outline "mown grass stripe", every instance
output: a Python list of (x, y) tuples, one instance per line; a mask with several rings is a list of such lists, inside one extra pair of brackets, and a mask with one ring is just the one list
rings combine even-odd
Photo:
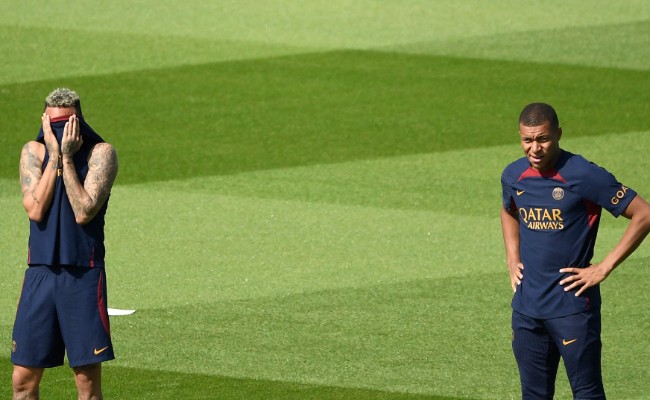
[[(643, 131), (650, 129), (650, 94), (640, 82), (650, 80), (649, 72), (577, 67), (354, 51), (345, 51), (127, 73), (98, 77), (72, 79), (67, 83), (86, 95), (87, 118), (95, 128), (116, 145), (122, 166), (117, 182), (128, 183), (230, 174), (237, 172), (472, 148), (511, 143), (519, 109), (528, 102), (544, 100), (553, 103), (560, 113), (563, 125), (571, 127), (573, 136), (595, 136), (615, 132)], [(38, 99), (58, 82), (46, 81), (21, 85), (7, 85), (1, 88), (13, 101), (8, 106), (8, 112), (16, 117), (7, 121), (6, 129), (10, 134), (0, 137), (0, 142), (7, 152), (0, 160), (0, 177), (15, 176), (15, 158), (29, 133), (29, 125), (36, 133), (41, 105)], [(599, 101), (603, 93), (615, 98), (619, 112), (612, 110), (610, 103)]]

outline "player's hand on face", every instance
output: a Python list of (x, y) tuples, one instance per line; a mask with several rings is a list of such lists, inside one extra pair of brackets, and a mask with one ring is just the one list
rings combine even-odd
[(50, 158), (55, 158), (59, 156), (60, 148), (55, 135), (51, 127), (50, 116), (45, 113), (42, 116), (42, 127), (44, 134), (44, 140), (47, 150), (50, 155)]
[(66, 123), (64, 129), (61, 146), (61, 151), (64, 156), (71, 156), (78, 151), (83, 142), (81, 137), (78, 119), (76, 115), (72, 115)]
[(569, 274), (573, 274), (558, 282), (564, 287), (564, 291), (570, 291), (579, 288), (579, 289), (574, 296), (579, 296), (587, 289), (598, 284), (607, 278), (608, 274), (601, 269), (598, 264), (593, 264), (586, 268), (564, 268), (560, 269), (560, 273)]
[(523, 278), (523, 273), (524, 265), (520, 262), (509, 266), (509, 270), (511, 282), (511, 287), (515, 293), (518, 285), (520, 285)]

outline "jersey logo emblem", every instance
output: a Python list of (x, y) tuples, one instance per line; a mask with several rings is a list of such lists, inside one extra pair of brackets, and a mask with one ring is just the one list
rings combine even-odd
[(106, 346), (106, 347), (99, 349), (95, 348), (94, 351), (94, 355), (98, 356), (99, 355), (104, 352), (104, 351), (108, 349), (109, 346)]
[(557, 187), (553, 190), (552, 195), (555, 200), (559, 200), (563, 199), (564, 195), (564, 191), (562, 188), (558, 187)]
[(563, 339), (562, 343), (565, 347), (566, 346), (573, 343), (577, 341), (579, 339), (575, 339), (569, 340)]
[(517, 190), (516, 192), (517, 196), (521, 196), (525, 191), (523, 190), (519, 191), (521, 190)]

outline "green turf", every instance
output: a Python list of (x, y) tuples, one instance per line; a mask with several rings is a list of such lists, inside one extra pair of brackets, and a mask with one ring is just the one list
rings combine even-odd
[(391, 50), (419, 54), (431, 54), (489, 59), (533, 62), (547, 64), (559, 64), (628, 69), (647, 70), (650, 65), (650, 49), (647, 44), (647, 38), (650, 33), (650, 21), (646, 20), (612, 24), (569, 27), (559, 29), (546, 26), (541, 29), (528, 31), (524, 36), (519, 32), (511, 32), (485, 36), (447, 40), (433, 40), (429, 42), (412, 43), (387, 47), (386, 51)]
[[(509, 289), (498, 217), (501, 169), (521, 154), (516, 137), (516, 116), (526, 102), (544, 100), (556, 105), (564, 131), (562, 145), (610, 169), (623, 182), (650, 197), (649, 163), (650, 125), (648, 21), (650, 9), (646, 1), (607, 2), (543, 1), (536, 8), (518, 1), (347, 1), (270, 2), (222, 0), (214, 2), (101, 2), (90, 4), (30, 0), (0, 7), (0, 89), (5, 117), (0, 131), (0, 342), (8, 343), (24, 266), (28, 229), (19, 194), (17, 163), (22, 144), (36, 134), (44, 96), (55, 86), (68, 85), (80, 91), (87, 120), (118, 148), (120, 171), (107, 216), (109, 306), (138, 309), (135, 315), (111, 319), (118, 359), (106, 364), (106, 398), (137, 398), (498, 400), (519, 398), (518, 376), (510, 348)], [(604, 378), (610, 399), (644, 400), (649, 392), (647, 294), (649, 247), (644, 245), (604, 283)], [(49, 370), (42, 387), (45, 399), (71, 398), (75, 393), (68, 368)], [(599, 259), (616, 243), (626, 224), (604, 213), (595, 259)], [(0, 397), (10, 397), (8, 350), (0, 356)], [(571, 396), (563, 370), (558, 379), (558, 399)]]
[[(119, 358), (113, 364), (142, 369), (155, 364), (159, 370), (291, 382), (310, 385), (356, 387), (394, 392), (496, 399), (514, 392), (516, 377), (509, 349), (507, 278), (502, 270), (501, 245), (495, 216), (486, 216), (481, 205), (498, 196), (493, 184), (500, 170), (498, 161), (519, 153), (511, 145), (492, 148), (256, 172), (214, 178), (120, 186), (115, 188), (108, 219), (111, 305), (140, 310), (132, 317), (113, 318), (113, 329)], [(472, 187), (475, 193), (459, 208), (448, 197), (426, 186), (427, 174), (411, 171), (435, 171), (428, 175), (442, 188), (455, 182), (453, 159), (465, 158), (462, 187)], [(593, 151), (596, 161), (619, 148), (605, 147), (617, 138), (645, 145), (647, 133), (567, 139), (567, 147)], [(615, 302), (626, 300), (623, 283), (643, 281), (644, 270), (629, 264), (615, 274)], [(624, 333), (644, 329), (630, 314), (617, 309), (609, 315), (616, 327), (623, 316), (627, 332), (609, 331), (616, 345)], [(600, 242), (611, 243), (620, 233), (617, 220), (604, 219)], [(617, 166), (624, 171), (643, 163), (643, 152), (633, 152)], [(640, 349), (614, 348), (621, 359), (635, 360)], [(5, 206), (18, 212), (20, 206), (12, 195), (4, 197)], [(371, 197), (371, 187), (383, 188), (384, 198)], [(399, 196), (399, 187), (410, 187), (410, 196)], [(20, 280), (19, 265), (13, 273), (15, 289)], [(22, 240), (14, 236), (12, 248), (22, 248)], [(648, 183), (637, 181), (635, 187), (648, 190)], [(163, 352), (157, 351), (162, 341), (171, 345)], [(16, 294), (7, 291), (8, 309)], [(5, 181), (3, 194), (17, 182)], [(484, 175), (470, 175), (482, 166)], [(484, 387), (486, 380), (502, 383)], [(465, 251), (470, 237), (473, 251)], [(643, 247), (636, 256), (649, 255)]]
[[(519, 109), (529, 101), (544, 100), (557, 105), (564, 125), (570, 126), (573, 136), (596, 135), (613, 132), (641, 131), (650, 129), (650, 93), (639, 81), (650, 81), (650, 72), (594, 68), (354, 51), (345, 51), (236, 62), (231, 62), (66, 80), (83, 94), (97, 92), (103, 95), (86, 97), (87, 118), (98, 131), (107, 135), (116, 146), (123, 166), (119, 180), (123, 183), (217, 175), (242, 171), (440, 151), (511, 143)], [(55, 86), (56, 81), (3, 86), (2, 90), (14, 100), (10, 110), (25, 110), (6, 123), (10, 132), (37, 131), (42, 102), (40, 94)], [(24, 133), (1, 138), (3, 147), (18, 153), (25, 137)], [(14, 176), (15, 159), (3, 156), (0, 168), (3, 177)], [(617, 99), (617, 106), (626, 111), (613, 117), (610, 103), (599, 101), (604, 92)], [(152, 140), (156, 141), (155, 154), (146, 154)]]
[[(420, 42), (439, 39), (452, 40), (456, 38), (493, 35), (510, 32), (519, 32), (603, 25), (647, 20), (650, 16), (647, 3), (643, 0), (627, 0), (620, 2), (593, 0), (587, 8), (582, 0), (545, 0), (534, 5), (511, 0), (488, 3), (482, 0), (467, 0), (460, 2), (453, 0), (396, 0), (379, 2), (375, 0), (312, 0), (301, 2), (240, 0), (194, 1), (187, 3), (170, 0), (160, 0), (154, 4), (144, 1), (117, 0), (110, 2), (101, 2), (92, 6), (82, 3), (70, 3), (63, 0), (27, 0), (4, 8), (0, 20), (3, 25), (27, 27), (60, 26), (62, 30), (78, 29), (86, 31), (95, 31), (150, 34), (159, 36), (198, 37), (214, 39), (310, 46), (314, 48), (330, 47), (337, 48), (384, 46), (388, 44)], [(149, 49), (150, 52), (164, 52), (164, 49)]]

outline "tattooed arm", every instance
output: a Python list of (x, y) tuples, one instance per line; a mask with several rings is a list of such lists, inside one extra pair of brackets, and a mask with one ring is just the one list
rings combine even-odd
[(69, 119), (64, 128), (61, 147), (63, 166), (63, 178), (67, 195), (78, 224), (86, 224), (92, 220), (107, 200), (118, 171), (117, 157), (113, 146), (107, 143), (99, 143), (94, 145), (88, 157), (88, 170), (83, 186), (80, 182), (76, 172), (72, 156), (79, 150), (83, 142), (76, 115), (72, 115)]
[[(54, 191), (59, 164), (60, 153), (58, 144), (50, 126), (50, 117), (43, 113), (42, 120), (45, 145), (35, 141), (31, 141), (25, 144), (21, 153), (19, 172), (21, 185), (23, 205), (30, 219), (38, 222), (42, 221), (50, 206)], [(42, 167), (46, 152), (46, 147), (49, 154), (48, 164), (43, 171)]]
[(98, 143), (93, 148), (88, 159), (88, 172), (82, 187), (77, 175), (71, 155), (63, 154), (63, 177), (67, 195), (75, 216), (76, 222), (83, 225), (91, 221), (107, 200), (117, 175), (118, 166), (116, 153), (112, 145), (105, 143)]

